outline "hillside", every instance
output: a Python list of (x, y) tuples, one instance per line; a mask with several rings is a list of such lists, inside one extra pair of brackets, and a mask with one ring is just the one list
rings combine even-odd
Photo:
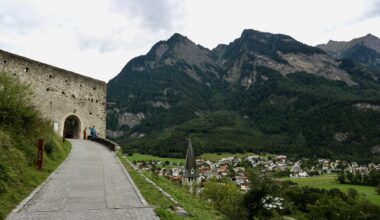
[[(5, 76), (6, 75), (0, 72), (0, 171), (0, 219), (4, 219), (8, 213), (28, 195), (30, 194), (32, 190), (44, 181), (47, 177), (66, 157), (70, 149), (70, 143), (62, 143), (62, 139), (55, 135), (49, 123), (41, 118), (39, 112), (35, 110), (30, 101), (31, 93), (29, 89), (25, 85), (21, 85), (17, 79)], [(40, 171), (36, 169), (35, 162), (37, 156), (36, 143), (41, 136), (45, 141), (45, 151), (44, 168)]]
[(252, 30), (244, 30), (241, 37), (226, 45), (220, 45), (212, 50), (197, 45), (182, 35), (176, 34), (166, 41), (160, 41), (145, 55), (131, 60), (116, 77), (108, 83), (108, 101), (117, 103), (107, 110), (108, 128), (108, 136), (136, 150), (162, 156), (183, 157), (186, 147), (186, 137), (192, 137), (196, 153), (219, 152), (263, 151), (277, 153), (281, 152), (301, 156), (348, 158), (355, 160), (370, 160), (379, 156), (374, 153), (380, 144), (378, 137), (380, 133), (380, 86), (378, 80), (380, 73), (348, 60), (340, 61), (330, 57), (323, 50), (303, 44), (286, 35), (266, 33)]

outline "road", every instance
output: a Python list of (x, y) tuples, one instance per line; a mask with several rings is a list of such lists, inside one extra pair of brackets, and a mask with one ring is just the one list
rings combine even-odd
[(75, 220), (86, 219), (92, 220), (99, 219), (139, 219), (143, 220), (147, 219), (159, 219), (155, 214), (152, 208), (148, 206), (112, 152), (105, 147), (95, 142), (83, 140), (70, 140), (72, 143), (72, 152), (66, 160), (56, 172), (51, 175), (51, 176), (38, 192), (33, 195), (23, 207), (16, 212), (12, 212), (7, 218), (8, 220), (41, 219), (71, 219)]

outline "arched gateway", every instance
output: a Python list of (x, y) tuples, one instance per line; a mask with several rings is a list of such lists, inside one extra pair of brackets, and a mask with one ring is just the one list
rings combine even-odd
[(80, 136), (81, 132), (81, 123), (78, 117), (74, 115), (70, 115), (65, 119), (64, 126), (64, 131), (63, 136), (66, 138), (78, 139), (82, 136)]
[(86, 127), (95, 126), (99, 137), (105, 138), (106, 134), (106, 83), (98, 80), (42, 63), (1, 50), (0, 51), (0, 72), (19, 78), (21, 82), (28, 84), (34, 93), (32, 100), (33, 104), (41, 111), (43, 117), (51, 121), (53, 127), (56, 133), (63, 137), (70, 138), (79, 139), (83, 138), (83, 132)]

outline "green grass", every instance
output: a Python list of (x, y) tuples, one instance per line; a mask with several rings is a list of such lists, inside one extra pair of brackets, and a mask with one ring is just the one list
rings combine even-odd
[[(241, 159), (255, 154), (253, 153), (248, 152), (244, 153), (223, 153), (219, 154), (215, 153), (205, 153), (199, 156), (199, 158), (206, 159), (204, 160), (209, 160), (213, 162), (218, 162), (220, 159), (228, 157), (234, 157), (241, 158)], [(260, 156), (264, 158), (272, 157), (275, 155), (271, 154), (265, 153), (260, 153)]]
[(50, 154), (44, 153), (44, 165), (41, 171), (37, 169), (34, 163), (30, 163), (24, 153), (12, 144), (9, 145), (8, 138), (0, 129), (0, 153), (1, 151), (0, 160), (6, 165), (7, 175), (7, 179), (0, 179), (0, 219), (4, 219), (9, 212), (13, 209), (50, 175), (65, 159), (71, 150), (71, 144), (68, 142), (62, 143), (61, 139), (56, 136), (52, 137), (52, 141), (56, 147), (53, 153)]
[(142, 176), (130, 166), (126, 159), (122, 155), (120, 151), (116, 153), (123, 164), (132, 178), (134, 182), (146, 200), (154, 209), (156, 213), (161, 219), (166, 220), (170, 220), (183, 219), (178, 216), (172, 211), (170, 210), (170, 206), (175, 205), (172, 201), (166, 197), (157, 189), (151, 184), (146, 182)]
[[(135, 153), (131, 156), (127, 156), (127, 158), (131, 161), (135, 160), (136, 161), (148, 161), (150, 160), (159, 161), (163, 162), (168, 161), (172, 163), (178, 163), (176, 164), (184, 163), (185, 159), (175, 158), (168, 158), (155, 156), (151, 155), (136, 153)], [(255, 155), (252, 153), (246, 152), (248, 153), (219, 153), (221, 154), (213, 153), (204, 153), (196, 158), (200, 158), (214, 162), (218, 162), (219, 160), (223, 158), (230, 157), (244, 158), (251, 155)], [(266, 158), (274, 155), (272, 154), (260, 154), (262, 157)]]
[(136, 161), (150, 161), (148, 160), (156, 161), (160, 161), (164, 163), (166, 161), (168, 161), (172, 163), (178, 163), (176, 164), (184, 163), (184, 159), (176, 158), (166, 158), (155, 156), (144, 154), (135, 153), (131, 156), (127, 156), (127, 158), (131, 161), (135, 160)]
[[(30, 87), (21, 83), (17, 78), (8, 76), (9, 75), (0, 72), (0, 174), (0, 219), (4, 219), (8, 213), (49, 176), (67, 156), (71, 148), (70, 142), (63, 143), (61, 138), (56, 135), (52, 129), (51, 122), (43, 118), (41, 113), (37, 110), (32, 102), (33, 93)], [(43, 138), (45, 141), (44, 165), (42, 170), (36, 170), (37, 146), (38, 138)]]
[(376, 193), (375, 188), (375, 187), (368, 186), (364, 186), (348, 184), (340, 184), (336, 179), (336, 175), (323, 175), (321, 176), (312, 177), (304, 178), (284, 178), (284, 180), (290, 180), (296, 183), (301, 186), (308, 186), (318, 188), (327, 189), (337, 188), (344, 192), (345, 192), (350, 188), (357, 190), (360, 195), (364, 198), (368, 199), (372, 203), (380, 206), (380, 195)]
[[(207, 204), (189, 193), (186, 188), (181, 185), (173, 183), (166, 179), (167, 178), (153, 176), (150, 172), (145, 172), (144, 174), (171, 195), (175, 200), (179, 202), (179, 205), (185, 209), (191, 216), (185, 218), (179, 216), (170, 210), (170, 206), (175, 204), (171, 200), (166, 197), (158, 190), (150, 184), (145, 181), (142, 176), (139, 175), (137, 171), (133, 170), (131, 166), (128, 163), (126, 158), (122, 156), (122, 155), (119, 151), (117, 155), (124, 165), (128, 171), (132, 178), (144, 197), (151, 206), (153, 206), (156, 213), (162, 220), (191, 219), (207, 220), (208, 219), (212, 220), (217, 219), (225, 219), (222, 215)], [(139, 158), (147, 158), (140, 155), (135, 155)]]
[(219, 154), (213, 153), (205, 153), (201, 155), (198, 157), (207, 160), (209, 160), (213, 162), (216, 162), (223, 158), (229, 157), (233, 157), (242, 158), (246, 157), (250, 155), (253, 155), (253, 153), (223, 153)]

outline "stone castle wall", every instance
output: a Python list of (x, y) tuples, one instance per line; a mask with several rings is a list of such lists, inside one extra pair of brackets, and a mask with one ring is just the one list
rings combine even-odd
[(68, 71), (42, 63), (23, 57), (1, 50), (0, 51), (0, 72), (11, 75), (18, 76), (21, 81), (29, 85), (35, 94), (33, 102), (41, 112), (45, 118), (50, 119), (54, 128), (59, 135), (63, 136), (64, 125), (65, 121), (69, 116), (74, 115), (78, 117), (79, 121), (80, 138), (83, 138), (83, 131), (86, 127), (95, 126), (99, 136), (105, 139), (106, 131), (106, 83), (101, 81), (84, 76)]

